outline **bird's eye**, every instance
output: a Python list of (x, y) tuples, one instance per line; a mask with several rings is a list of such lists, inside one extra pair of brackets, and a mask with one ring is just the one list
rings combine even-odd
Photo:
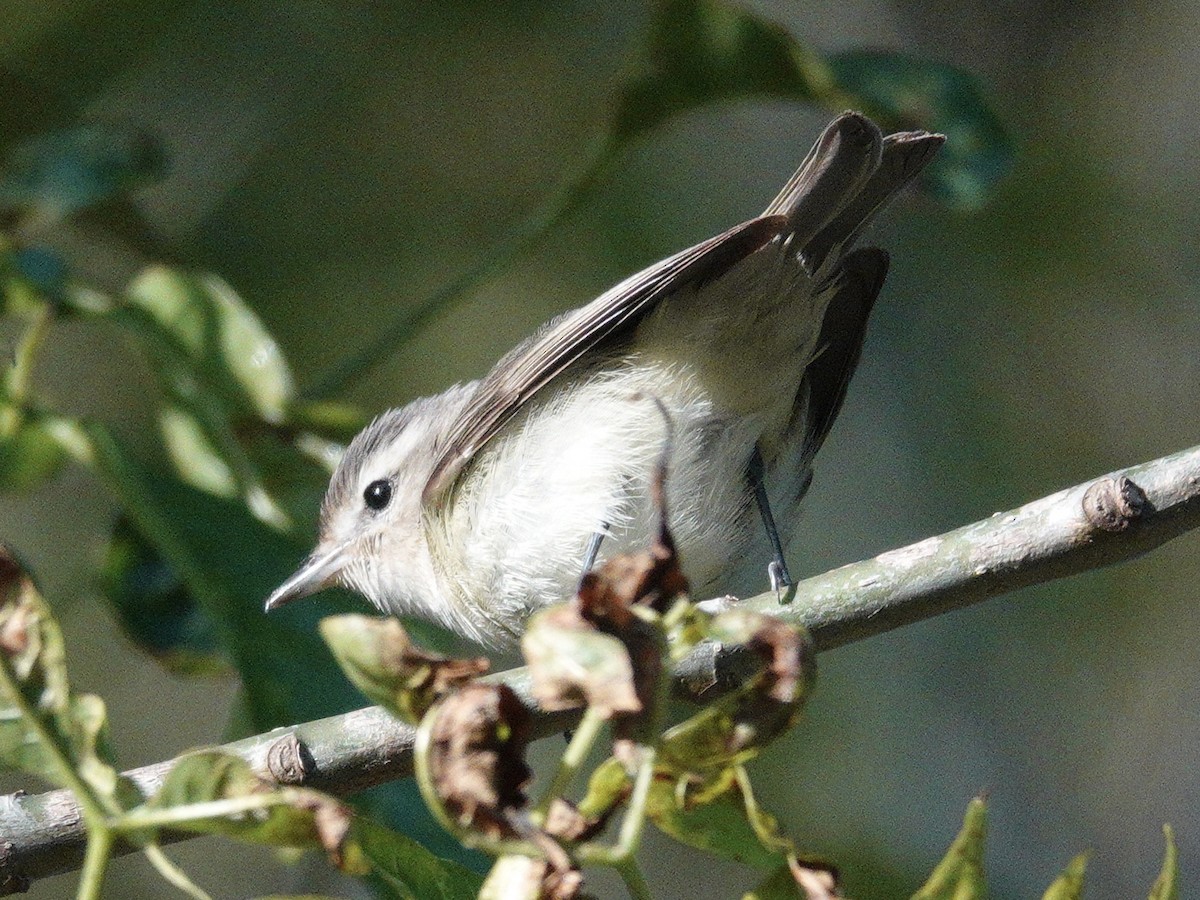
[(378, 511), (384, 509), (389, 503), (392, 497), (393, 490), (391, 481), (383, 478), (370, 483), (364, 491), (363, 497), (367, 508)]

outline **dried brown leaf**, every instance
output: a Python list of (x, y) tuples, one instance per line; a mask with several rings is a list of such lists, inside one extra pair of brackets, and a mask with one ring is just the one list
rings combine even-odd
[(418, 722), (437, 699), (487, 671), (489, 664), (487, 658), (453, 659), (431, 652), (413, 643), (399, 621), (394, 618), (357, 615), (330, 616), (321, 622), (320, 631), (346, 675), (366, 696), (412, 724)]
[(600, 631), (582, 618), (574, 606), (557, 606), (540, 613), (531, 619), (522, 640), (522, 648), (530, 669), (532, 694), (545, 710), (572, 709), (584, 704), (591, 706), (607, 719), (620, 712), (638, 712), (643, 708), (634, 686), (633, 664), (624, 643), (617, 637)]
[(792, 875), (808, 900), (839, 900), (841, 896), (838, 884), (838, 874), (836, 869), (802, 861), (794, 857), (789, 857), (788, 864)]
[(523, 759), (530, 737), (531, 715), (508, 686), (473, 683), (439, 701), (432, 728), (429, 764), (435, 787), (450, 814), (464, 827), (470, 827), (493, 838), (518, 837), (516, 814), (527, 804), (525, 789), (532, 772)]
[(714, 618), (711, 629), (712, 638), (722, 643), (742, 645), (759, 663), (758, 672), (746, 682), (730, 712), (733, 726), (728, 736), (727, 752), (733, 755), (748, 747), (762, 746), (792, 726), (799, 714), (809, 686), (815, 676), (815, 654), (810, 640), (804, 631), (775, 618), (747, 610), (732, 609)]
[(581, 896), (582, 876), (578, 869), (568, 868), (564, 870), (556, 869), (545, 860), (523, 856), (509, 855), (500, 857), (494, 865), (479, 895), (480, 900), (575, 900)]

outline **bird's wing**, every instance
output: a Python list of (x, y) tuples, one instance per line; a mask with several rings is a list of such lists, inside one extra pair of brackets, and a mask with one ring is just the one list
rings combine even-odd
[(455, 481), (478, 452), (540, 390), (588, 352), (626, 336), (663, 299), (690, 285), (697, 285), (718, 277), (778, 235), (788, 222), (784, 216), (772, 215), (755, 218), (661, 261), (623, 281), (586, 306), (556, 318), (504, 357), (479, 384), (470, 401), (455, 420), (422, 495), (426, 504), (437, 500)]

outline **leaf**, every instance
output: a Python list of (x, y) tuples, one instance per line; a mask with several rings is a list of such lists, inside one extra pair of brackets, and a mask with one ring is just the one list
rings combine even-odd
[(806, 632), (779, 620), (743, 609), (732, 609), (712, 619), (708, 634), (728, 654), (740, 649), (755, 665), (745, 676), (743, 685), (713, 702), (688, 719), (669, 729), (663, 737), (659, 765), (673, 774), (701, 775), (717, 784), (728, 777), (728, 772), (759, 755), (766, 745), (790, 728), (798, 717), (815, 678), (815, 654)]
[(217, 625), (195, 600), (175, 570), (145, 541), (127, 518), (121, 517), (116, 523), (100, 572), (101, 592), (111, 605), (124, 632), (135, 644), (148, 652), (167, 668), (177, 674), (194, 676), (228, 673), (232, 666), (223, 652)]
[(593, 771), (589, 779), (587, 792), (577, 805), (577, 811), (585, 820), (598, 821), (606, 819), (617, 807), (627, 799), (632, 788), (632, 781), (624, 764), (615, 757), (610, 757)]
[(27, 574), (8, 549), (0, 545), (0, 766), (40, 776), (60, 786), (76, 787), (74, 773), (102, 797), (114, 798), (120, 785), (106, 740), (106, 716), (104, 702), (94, 695), (72, 695), (68, 682), (64, 647), (59, 627)]
[[(178, 759), (165, 778), (159, 790), (146, 805), (147, 810), (172, 810), (179, 814), (172, 819), (171, 828), (199, 833), (229, 835), (245, 841), (279, 847), (323, 848), (340, 863), (345, 857), (345, 843), (350, 829), (351, 809), (340, 801), (316, 791), (299, 788), (279, 788), (254, 774), (247, 762), (238, 756), (215, 750), (193, 752)], [(239, 813), (213, 815), (201, 806), (193, 817), (187, 817), (187, 806), (246, 798), (254, 803)]]
[(619, 98), (612, 133), (617, 144), (631, 141), (675, 115), (701, 106), (750, 98), (780, 98), (836, 109), (857, 108), (898, 129), (922, 128), (945, 133), (948, 144), (922, 177), (935, 196), (951, 206), (969, 209), (980, 207), (1013, 165), (1013, 144), (989, 102), (986, 92), (973, 74), (949, 65), (902, 54), (873, 51), (849, 51), (824, 59), (780, 27), (724, 0), (663, 0), (657, 4), (644, 57), (647, 72), (629, 82)]
[(745, 894), (741, 900), (806, 900), (797, 884), (788, 865), (784, 863), (773, 871), (753, 889)]
[[(237, 706), (239, 731), (231, 733), (230, 738), (262, 732), (274, 727), (321, 718), (362, 706), (362, 698), (344, 676), (316, 632), (318, 619), (330, 609), (328, 600), (298, 605), (267, 616), (262, 611), (263, 600), (291, 571), (308, 548), (255, 520), (240, 503), (216, 498), (188, 486), (169, 475), (149, 469), (99, 425), (86, 424), (78, 432), (100, 476), (121, 502), (133, 531), (173, 573), (200, 615), (211, 623), (217, 652), (237, 670), (243, 685)], [(361, 803), (448, 855), (467, 853), (431, 820), (414, 783), (383, 785), (363, 797)], [(176, 649), (195, 650), (191, 644)]]
[(372, 872), (402, 897), (410, 897), (419, 900), (472, 900), (477, 894), (483, 881), (479, 875), (458, 864), (435, 856), (422, 846), (409, 838), (368, 819), (357, 817), (351, 827), (351, 836), (370, 865)]
[(520, 855), (503, 855), (497, 859), (479, 893), (479, 900), (574, 900), (579, 897), (583, 882), (579, 869), (569, 868), (564, 871), (557, 870), (546, 860)]
[(49, 247), (36, 245), (23, 247), (12, 254), (15, 273), (28, 282), (29, 286), (42, 296), (55, 303), (57, 312), (65, 311), (62, 301), (66, 295), (68, 268), (66, 261), (59, 252)]
[(577, 611), (566, 605), (559, 605), (536, 613), (529, 621), (521, 641), (522, 652), (530, 668), (532, 694), (542, 708), (551, 711), (575, 708), (585, 704), (595, 709), (605, 720), (617, 713), (636, 713), (644, 709), (635, 689), (633, 665), (627, 648), (618, 638), (601, 632), (581, 618)]
[[(213, 275), (194, 275), (155, 265), (143, 271), (127, 290), (127, 300), (135, 308), (148, 313), (153, 324), (185, 351), (196, 377), (223, 394), (227, 403), (240, 405), (272, 423), (281, 422), (294, 393), (293, 378), (279, 348), (255, 314), (225, 282)], [(176, 385), (183, 396), (201, 387), (180, 382)], [(117, 318), (128, 324), (137, 324), (128, 315)], [(145, 332), (145, 322), (139, 328)]]
[[(143, 344), (169, 402), (163, 417), (164, 436), (180, 477), (192, 484), (223, 497), (238, 494), (259, 519), (284, 530), (292, 521), (267, 486), (263, 466), (247, 451), (242, 432), (282, 425), (294, 392), (291, 374), (276, 344), (253, 313), (225, 283), (211, 276), (193, 275), (158, 266), (145, 269), (127, 290), (127, 301), (100, 314), (135, 334)], [(298, 466), (314, 472), (317, 468), (289, 447), (289, 466), (283, 467), (277, 454), (265, 461), (291, 481)]]
[(161, 142), (155, 137), (139, 129), (94, 123), (43, 134), (27, 139), (14, 147), (5, 162), (0, 180), (0, 205), (34, 207), (65, 215), (159, 180), (165, 170), (165, 155)]
[(969, 803), (963, 825), (944, 858), (937, 866), (924, 886), (913, 896), (913, 900), (981, 900), (986, 896), (986, 885), (983, 867), (983, 857), (986, 828), (986, 804), (982, 798), (977, 797)]
[(613, 127), (617, 142), (630, 141), (675, 115), (703, 105), (751, 97), (773, 97), (811, 102), (826, 98), (834, 86), (829, 71), (821, 59), (792, 38), (785, 30), (734, 5), (716, 0), (661, 0), (657, 5), (643, 59), (651, 71), (627, 85), (619, 101)]
[(1043, 900), (1080, 900), (1083, 894), (1084, 878), (1088, 857), (1088, 853), (1082, 853), (1075, 856), (1056, 880), (1052, 883), (1043, 896)]
[(238, 496), (238, 483), (232, 470), (213, 445), (200, 423), (195, 417), (174, 405), (168, 405), (160, 411), (159, 422), (166, 449), (180, 476), (189, 484), (216, 496), (227, 497)]
[(1166, 847), (1162, 868), (1151, 889), (1148, 900), (1178, 900), (1179, 896), (1178, 875), (1178, 853), (1172, 827), (1164, 824), (1163, 828)]
[[(418, 780), (427, 803), (443, 809), (457, 828), (470, 828), (491, 838), (522, 838), (514, 826), (514, 814), (528, 804), (525, 788), (532, 774), (523, 757), (531, 735), (531, 714), (508, 685), (477, 683), (469, 684), (440, 700), (430, 712), (428, 751), (418, 755)], [(421, 776), (423, 766), (427, 768), (428, 777)]]
[(291, 419), (298, 427), (302, 427), (331, 440), (346, 444), (368, 424), (370, 420), (359, 408), (347, 404), (333, 401), (317, 401), (294, 404), (291, 409)]
[(396, 619), (347, 614), (325, 618), (320, 624), (320, 632), (347, 677), (369, 698), (410, 724), (417, 724), (437, 699), (488, 670), (490, 664), (486, 658), (466, 659), (450, 659), (425, 651), (412, 643), (400, 622)]
[(221, 654), (239, 671), (245, 688), (251, 728), (256, 731), (343, 712), (361, 702), (345, 679), (314, 630), (321, 611), (317, 603), (267, 616), (262, 611), (262, 601), (291, 570), (305, 547), (256, 520), (241, 503), (214, 497), (144, 466), (100, 425), (84, 424), (98, 473), (121, 502), (133, 530), (175, 574), (212, 629)]
[(1014, 153), (1013, 142), (989, 103), (982, 85), (974, 75), (949, 65), (902, 54), (874, 51), (851, 51), (832, 56), (828, 64), (837, 85), (848, 97), (847, 102), (860, 106), (863, 111), (897, 128), (923, 128), (944, 133), (948, 142), (922, 176), (936, 198), (954, 207), (973, 209), (980, 207), (1012, 168)]
[(541, 612), (528, 626), (521, 645), (530, 667), (533, 694), (544, 708), (554, 710), (569, 709), (585, 703), (603, 719), (612, 719), (615, 753), (630, 762), (637, 753), (636, 746), (652, 743), (658, 731), (660, 692), (668, 650), (661, 616), (687, 592), (687, 582), (680, 569), (664, 510), (665, 453), (655, 469), (651, 490), (660, 521), (656, 536), (645, 552), (615, 555), (597, 569), (586, 573), (572, 602)]
[(679, 789), (681, 782), (667, 777), (656, 777), (650, 789), (647, 804), (647, 816), (660, 829), (682, 843), (763, 870), (770, 870), (786, 862), (786, 854), (793, 849), (789, 839), (777, 833), (774, 819), (758, 811), (758, 826), (767, 834), (773, 834), (772, 846), (765, 845), (748, 814), (745, 799), (736, 782), (731, 779), (721, 791), (712, 793), (698, 802)]
[(56, 475), (66, 463), (67, 455), (61, 444), (35, 419), (25, 418), (14, 434), (0, 436), (0, 491), (28, 491), (37, 488)]
[(826, 867), (808, 865), (791, 856), (786, 864), (779, 867), (750, 892), (744, 896), (742, 900), (837, 900), (842, 896), (838, 889), (836, 872)]

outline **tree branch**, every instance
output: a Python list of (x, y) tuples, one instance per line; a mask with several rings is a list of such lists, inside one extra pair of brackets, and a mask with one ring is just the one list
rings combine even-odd
[[(1106, 476), (941, 535), (800, 582), (789, 598), (766, 594), (742, 601), (747, 606), (808, 628), (819, 650), (831, 649), (1022, 587), (1132, 559), (1200, 525), (1200, 446)], [(307, 785), (343, 795), (412, 774), (412, 729), (373, 707), (252, 737), (222, 747), (245, 757), (257, 771), (282, 783)], [(85, 836), (78, 806), (69, 792), (60, 790), (37, 795), (13, 794), (0, 797), (0, 895), (22, 891), (32, 880), (78, 868), (83, 858)], [(718, 693), (723, 683), (737, 682), (738, 657), (707, 644), (683, 661), (677, 673), (683, 683)], [(174, 761), (166, 761), (126, 773), (145, 793), (154, 792)], [(578, 714), (535, 713), (537, 736), (559, 733), (576, 723)], [(512, 686), (531, 708), (526, 670), (518, 669), (491, 676)]]

